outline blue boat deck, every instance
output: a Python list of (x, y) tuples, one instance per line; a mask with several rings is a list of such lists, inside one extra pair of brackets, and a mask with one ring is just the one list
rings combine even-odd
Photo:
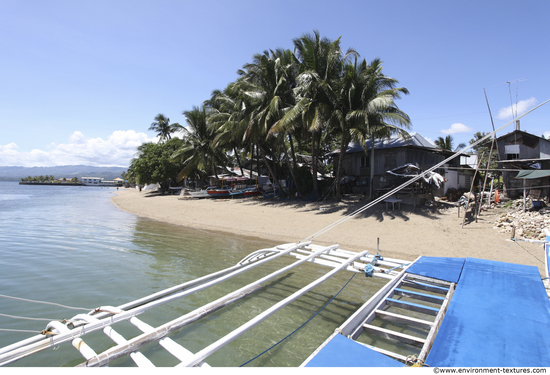
[[(425, 363), (431, 367), (550, 367), (550, 303), (537, 267), (471, 258), (442, 258), (422, 257), (407, 272), (446, 281), (457, 282), (457, 286), (446, 313)], [(375, 367), (404, 366), (401, 362), (394, 360), (338, 334), (307, 363), (306, 367), (346, 367), (353, 366)]]

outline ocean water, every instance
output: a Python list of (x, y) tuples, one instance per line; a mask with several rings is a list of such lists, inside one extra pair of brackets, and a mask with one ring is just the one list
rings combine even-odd
[[(142, 218), (119, 209), (109, 201), (116, 188), (40, 186), (32, 186), (0, 181), (0, 294), (90, 309), (106, 305), (117, 306), (172, 286), (234, 265), (252, 251), (277, 245), (268, 241), (182, 227)], [(284, 298), (330, 270), (306, 263), (268, 283), (258, 292), (173, 333), (170, 337), (194, 353), (201, 350)], [(212, 366), (240, 366), (284, 338), (310, 318), (335, 295), (350, 278), (350, 273), (341, 272), (333, 278), (279, 311), (205, 360)], [(301, 329), (277, 346), (246, 366), (298, 366), (342, 323), (365, 301), (379, 289), (383, 282), (357, 275), (333, 302)], [(140, 319), (154, 326), (163, 324), (247, 284), (296, 260), (289, 257), (282, 257), (219, 285), (140, 315)], [(68, 319), (82, 311), (0, 297), (0, 314), (54, 320)], [(61, 345), (13, 363), (8, 366), (74, 366), (85, 361), (69, 342)], [(48, 321), (30, 320), (0, 316), (0, 348), (34, 335), (44, 329)], [(157, 344), (153, 342), (140, 350), (157, 366), (174, 366), (179, 362)], [(115, 345), (99, 330), (84, 339), (97, 353)], [(128, 323), (121, 323), (114, 328), (129, 339), (139, 333)], [(130, 358), (126, 357), (112, 362), (109, 366), (135, 366)]]

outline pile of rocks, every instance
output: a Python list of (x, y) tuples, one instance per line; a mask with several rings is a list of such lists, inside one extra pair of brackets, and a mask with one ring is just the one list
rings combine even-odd
[[(521, 199), (510, 203), (511, 211), (502, 214), (495, 222), (494, 228), (504, 233), (512, 233), (515, 227), (515, 237), (518, 238), (541, 240), (546, 238), (544, 231), (545, 227), (550, 229), (550, 207), (545, 207), (538, 210), (534, 210), (530, 209), (523, 213), (523, 200)], [(527, 207), (531, 207), (532, 205), (530, 201), (527, 202)]]

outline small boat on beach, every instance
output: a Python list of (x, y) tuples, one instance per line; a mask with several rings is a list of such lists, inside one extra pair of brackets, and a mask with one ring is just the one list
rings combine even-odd
[(253, 185), (250, 185), (245, 182), (252, 179), (244, 177), (225, 177), (220, 179), (222, 186), (217, 188), (208, 189), (207, 193), (212, 197), (229, 197), (233, 198), (246, 197), (258, 196), (262, 194), (257, 184)]
[(200, 190), (192, 190), (188, 191), (189, 195), (194, 198), (206, 198), (210, 197), (210, 196), (207, 189), (202, 189)]

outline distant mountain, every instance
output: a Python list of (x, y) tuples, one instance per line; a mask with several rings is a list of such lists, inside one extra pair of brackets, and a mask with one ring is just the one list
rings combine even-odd
[(76, 177), (80, 179), (83, 177), (98, 177), (103, 178), (106, 180), (113, 180), (114, 178), (121, 177), (122, 172), (126, 172), (128, 168), (120, 167), (100, 167), (80, 165), (71, 165), (69, 166), (43, 167), (10, 167), (0, 166), (0, 180), (7, 181), (18, 181), (21, 179), (29, 176), (52, 175), (56, 178), (71, 178)]

